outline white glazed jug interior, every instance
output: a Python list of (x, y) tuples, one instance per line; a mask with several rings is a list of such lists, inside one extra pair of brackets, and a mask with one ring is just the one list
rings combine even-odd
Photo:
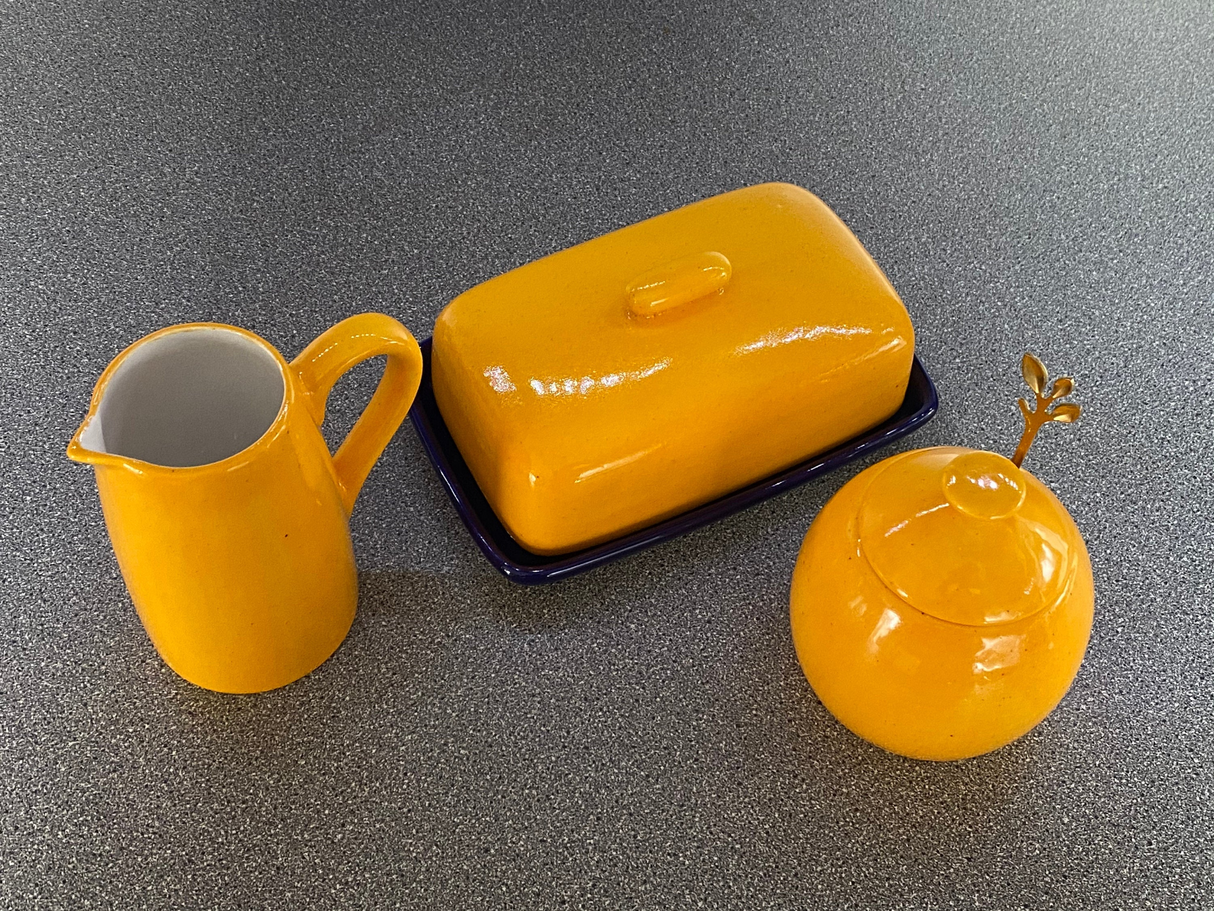
[(191, 327), (173, 331), (135, 346), (118, 365), (106, 385), (94, 417), (80, 435), (79, 442), (85, 449), (108, 453), (168, 467), (198, 466), (220, 461), (242, 451), (257, 440), (271, 427), (282, 405), (286, 386), (280, 363), (268, 348), (241, 333), (218, 327)]

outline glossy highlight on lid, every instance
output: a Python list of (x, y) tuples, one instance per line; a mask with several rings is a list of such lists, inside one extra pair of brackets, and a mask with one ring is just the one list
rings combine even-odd
[(531, 378), (527, 384), (536, 396), (561, 396), (586, 395), (592, 392), (613, 389), (627, 383), (639, 382), (668, 368), (672, 359), (666, 358), (641, 369), (620, 371), (597, 376), (592, 376), (553, 378)]

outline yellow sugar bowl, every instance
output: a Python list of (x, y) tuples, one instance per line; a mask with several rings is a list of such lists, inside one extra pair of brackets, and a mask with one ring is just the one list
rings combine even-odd
[(797, 653), (809, 683), (826, 708), (855, 734), (892, 752), (918, 759), (953, 760), (975, 756), (1001, 747), (1030, 731), (1059, 703), (1078, 671), (1090, 634), (1094, 603), (1092, 573), (1085, 544), (1071, 516), (1048, 488), (1019, 465), (1039, 427), (1051, 421), (1070, 422), (1079, 416), (1079, 405), (1057, 402), (1073, 390), (1073, 381), (1063, 376), (1046, 392), (1046, 370), (1034, 356), (1026, 354), (1022, 369), (1037, 398), (1035, 409), (1020, 401), (1027, 427), (1013, 459), (989, 452), (942, 446), (900, 454), (874, 465), (845, 485), (816, 518), (804, 540), (791, 583), (791, 627)]

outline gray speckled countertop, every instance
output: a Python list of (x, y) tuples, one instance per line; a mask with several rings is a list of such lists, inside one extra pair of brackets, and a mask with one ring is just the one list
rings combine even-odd
[[(622, 4), (494, 4), (468, 9), (361, 4), (12, 2), (0, 4), (0, 897), (3, 908), (1035, 908), (1214, 908), (1214, 157), (1214, 5), (1193, 2)], [(161, 663), (138, 623), (109, 547), (89, 470), (62, 457), (98, 373), (121, 347), (161, 325), (200, 318), (242, 324), (292, 356), (324, 328), (356, 310), (384, 309), (424, 336), (442, 306), (462, 289), (528, 260), (686, 202), (770, 178), (804, 184), (835, 208), (887, 271), (917, 322), (919, 352), (942, 392), (941, 415), (901, 447), (949, 442), (1010, 449), (1018, 433), (1018, 357), (1027, 347), (1077, 378), (1085, 421), (1044, 431), (1031, 465), (1071, 509), (1090, 546), (1098, 593), (1092, 645), (1072, 691), (1042, 726), (1009, 748), (963, 764), (927, 765), (884, 754), (840, 728), (813, 697), (796, 664), (786, 619), (789, 578), (804, 529), (856, 466), (665, 546), (543, 591), (510, 586), (479, 555), (406, 427), (373, 473), (352, 523), (363, 584), (360, 612), (346, 644), (313, 675), (276, 693), (220, 696), (185, 684)], [(333, 398), (333, 436), (349, 426), (376, 380), (369, 367), (347, 377)]]

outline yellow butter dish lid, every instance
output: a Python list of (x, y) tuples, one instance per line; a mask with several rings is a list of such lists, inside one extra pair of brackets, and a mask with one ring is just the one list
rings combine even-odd
[(600, 543), (702, 504), (837, 445), (887, 419), (903, 402), (913, 359), (913, 331), (908, 314), (882, 271), (838, 217), (809, 191), (787, 184), (766, 184), (726, 193), (622, 229), (523, 266), (464, 292), (443, 310), (434, 329), (432, 371), (435, 398), (449, 431), (494, 512), (520, 545), (538, 554), (557, 554)]

